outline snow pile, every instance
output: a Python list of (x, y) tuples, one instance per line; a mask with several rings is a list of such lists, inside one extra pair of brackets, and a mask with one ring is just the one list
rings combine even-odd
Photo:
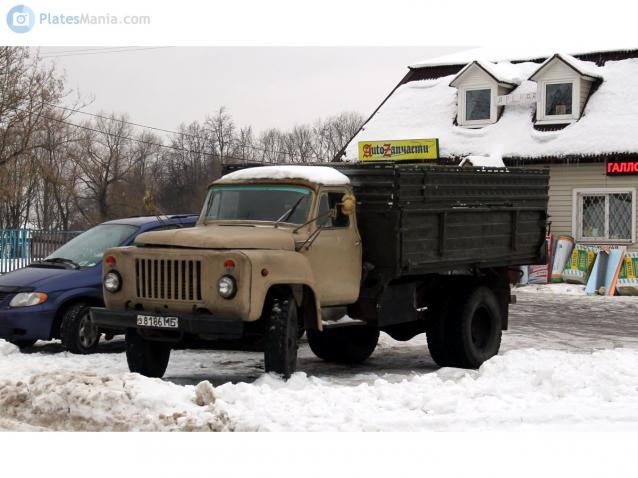
[(638, 351), (619, 349), (585, 354), (527, 349), (513, 351), (491, 359), (477, 371), (444, 368), (434, 373), (415, 375), (398, 383), (392, 383), (382, 378), (355, 386), (334, 385), (331, 380), (312, 377), (297, 372), (287, 383), (266, 374), (253, 384), (225, 384), (215, 389), (217, 407), (228, 415), (236, 430), (382, 431), (524, 429), (528, 428), (597, 429), (638, 428), (638, 409), (635, 405), (638, 398)]
[(340, 172), (333, 168), (325, 166), (264, 166), (262, 167), (254, 167), (236, 171), (223, 176), (219, 181), (221, 182), (250, 180), (261, 179), (300, 179), (319, 184), (328, 185), (342, 185), (350, 183), (349, 178)]
[(19, 352), (19, 348), (15, 345), (11, 343), (4, 340), (0, 339), (0, 357), (5, 357), (11, 354), (13, 354)]
[(516, 293), (522, 292), (523, 293), (538, 293), (549, 294), (586, 296), (585, 286), (580, 284), (560, 283), (555, 283), (553, 284), (528, 284), (520, 286), (515, 289)]
[(89, 371), (77, 372), (58, 370), (34, 375), (24, 380), (0, 380), (0, 418), (11, 423), (19, 422), (31, 427), (39, 427), (50, 430), (119, 431), (219, 431), (228, 428), (228, 419), (211, 406), (214, 401), (210, 384), (196, 387), (175, 385), (158, 379), (149, 379), (136, 374), (113, 375), (109, 374), (102, 375)]
[(470, 155), (462, 160), (459, 166), (463, 166), (467, 164), (475, 167), (494, 168), (504, 168), (506, 167), (501, 157), (481, 156)]
[[(638, 137), (635, 133), (635, 125), (638, 120), (638, 59), (628, 59), (620, 61), (610, 61), (596, 71), (602, 71), (604, 79), (596, 91), (592, 93), (579, 120), (559, 131), (541, 131), (534, 129), (533, 121), (536, 104), (512, 104), (505, 107), (502, 115), (497, 122), (478, 129), (470, 129), (453, 125), (457, 112), (457, 90), (449, 85), (454, 76), (450, 75), (436, 79), (409, 82), (398, 87), (377, 112), (349, 144), (346, 150), (346, 160), (354, 161), (358, 159), (358, 141), (383, 139), (387, 140), (411, 138), (438, 138), (441, 157), (458, 157), (470, 155), (538, 158), (550, 156), (607, 154), (621, 152), (638, 152)], [(521, 77), (527, 78), (540, 67), (537, 63), (527, 62), (507, 65), (519, 72)], [(537, 92), (537, 83), (525, 79), (512, 93), (523, 95)], [(581, 68), (598, 68), (587, 62), (579, 62)]]

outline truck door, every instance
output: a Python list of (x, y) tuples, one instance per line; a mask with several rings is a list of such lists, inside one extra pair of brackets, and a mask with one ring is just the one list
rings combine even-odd
[[(312, 244), (305, 252), (312, 266), (322, 306), (352, 304), (358, 299), (362, 266), (362, 249), (360, 236), (357, 227), (355, 215), (344, 215), (339, 205), (346, 190), (320, 190), (316, 215), (321, 217), (313, 226), (322, 229)], [(333, 211), (333, 215), (328, 215), (329, 211)]]

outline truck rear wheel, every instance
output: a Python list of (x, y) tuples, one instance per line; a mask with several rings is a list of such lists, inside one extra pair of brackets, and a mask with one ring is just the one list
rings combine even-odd
[(326, 361), (331, 362), (349, 364), (361, 363), (369, 358), (374, 351), (378, 342), (379, 336), (379, 330), (375, 328), (362, 325), (351, 325), (322, 331), (314, 330), (307, 330), (307, 336), (309, 345), (313, 353), (318, 357)]
[(127, 329), (126, 334), (126, 354), (129, 370), (134, 373), (138, 373), (147, 377), (160, 378), (164, 375), (169, 362), (171, 349), (167, 343), (151, 341), (145, 339), (138, 334), (136, 329)]
[[(485, 287), (476, 287), (465, 297), (452, 300), (444, 316), (444, 323), (438, 323), (433, 329), (440, 335), (432, 337), (434, 346), (431, 350), (432, 357), (439, 365), (474, 369), (480, 367), (484, 362), (498, 353), (500, 347), (502, 332), (502, 314), (497, 300), (493, 292)], [(440, 343), (444, 345), (443, 349), (439, 348)], [(427, 342), (430, 346), (430, 336)]]
[(296, 304), (293, 295), (289, 293), (274, 297), (265, 311), (267, 326), (264, 347), (264, 364), (266, 373), (273, 372), (281, 375), (287, 379), (296, 371), (298, 344), (298, 313)]

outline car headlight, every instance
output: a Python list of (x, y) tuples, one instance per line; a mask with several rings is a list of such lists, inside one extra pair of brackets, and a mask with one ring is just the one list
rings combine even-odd
[(103, 281), (104, 288), (111, 293), (115, 293), (121, 289), (122, 281), (121, 277), (119, 273), (115, 271), (110, 271), (104, 276)]
[(37, 292), (24, 292), (18, 294), (14, 296), (9, 305), (11, 307), (26, 307), (41, 304), (47, 301), (48, 297), (47, 293)]
[(218, 291), (221, 296), (226, 299), (231, 299), (235, 295), (237, 288), (235, 279), (231, 276), (225, 275), (219, 279), (218, 284)]

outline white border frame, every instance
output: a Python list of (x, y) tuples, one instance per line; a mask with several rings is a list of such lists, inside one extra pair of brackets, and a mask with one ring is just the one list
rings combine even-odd
[[(636, 243), (636, 187), (615, 187), (613, 188), (581, 188), (573, 189), (572, 194), (572, 233), (576, 242), (590, 244), (617, 244), (628, 245)], [(626, 240), (622, 239), (604, 239), (585, 237), (582, 236), (582, 204), (578, 198), (583, 195), (605, 195), (614, 193), (630, 193), (632, 197), (632, 209), (631, 238)], [(608, 225), (609, 211), (606, 209), (606, 215), (605, 234), (608, 235)], [(608, 208), (608, 201), (606, 201), (606, 208)]]

